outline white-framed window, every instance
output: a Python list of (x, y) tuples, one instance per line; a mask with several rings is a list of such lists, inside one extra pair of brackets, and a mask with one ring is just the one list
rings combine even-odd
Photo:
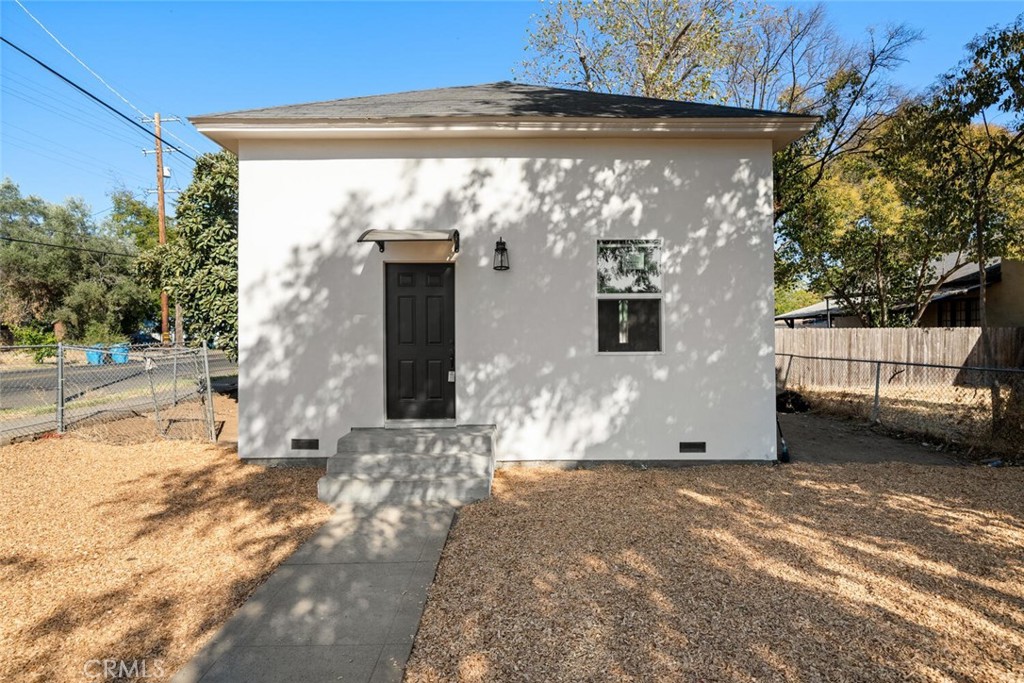
[(597, 242), (597, 339), (598, 353), (660, 353), (662, 349), (662, 320), (663, 314), (662, 261), (663, 239), (602, 239)]

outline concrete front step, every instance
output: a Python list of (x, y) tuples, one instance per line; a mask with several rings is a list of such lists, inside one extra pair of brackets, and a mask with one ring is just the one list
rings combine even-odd
[(338, 441), (338, 453), (328, 459), (327, 473), (318, 483), (319, 499), (335, 506), (347, 504), (365, 504), (372, 505), (445, 503), (458, 506), (489, 496), (493, 470), (493, 425), (455, 427), (392, 429), (353, 429)]
[(322, 501), (335, 506), (344, 504), (395, 505), (442, 503), (461, 505), (488, 497), (490, 488), (490, 479), (481, 477), (467, 478), (405, 479), (365, 479), (348, 477), (324, 476), (318, 482), (318, 497)]
[(473, 427), (391, 429), (375, 428), (353, 429), (339, 440), (337, 446), (337, 454), (357, 454), (387, 452), (396, 453), (413, 453), (425, 455), (455, 455), (469, 453), (474, 453), (490, 455), (492, 450), (493, 427)]
[(441, 455), (410, 453), (379, 453), (338, 454), (328, 460), (327, 475), (341, 475), (408, 479), (417, 478), (439, 478), (457, 476), (490, 477), (493, 461), (492, 455), (470, 453), (451, 455)]

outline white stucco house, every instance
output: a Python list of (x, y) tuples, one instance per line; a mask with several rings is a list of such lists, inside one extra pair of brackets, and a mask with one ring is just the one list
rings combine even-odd
[(774, 460), (772, 153), (809, 131), (816, 119), (774, 112), (601, 94), (503, 82), (198, 116), (191, 119), (200, 131), (237, 154), (240, 162), (239, 251), (240, 381), (239, 453), (254, 461), (331, 456), (336, 441), (354, 427), (495, 424), (498, 461), (663, 460)]

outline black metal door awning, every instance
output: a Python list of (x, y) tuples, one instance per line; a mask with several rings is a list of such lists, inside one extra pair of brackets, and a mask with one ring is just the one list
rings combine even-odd
[(460, 238), (458, 230), (389, 230), (371, 229), (363, 232), (357, 240), (358, 243), (371, 242), (376, 243), (380, 252), (384, 252), (386, 242), (452, 242), (455, 254), (460, 251)]

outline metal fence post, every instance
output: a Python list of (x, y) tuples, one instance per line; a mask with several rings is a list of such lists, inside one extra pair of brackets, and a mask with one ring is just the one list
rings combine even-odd
[(208, 350), (204, 342), (202, 349), (203, 365), (206, 383), (205, 391), (206, 391), (207, 416), (210, 439), (212, 442), (216, 442), (217, 437), (216, 433), (215, 418), (212, 400), (212, 390), (208, 356)]
[(176, 347), (175, 349), (173, 359), (173, 403), (176, 407), (178, 402), (177, 385), (177, 369), (178, 351)]
[(880, 388), (881, 366), (881, 362), (875, 362), (875, 384), (874, 399), (872, 413), (872, 421), (878, 423), (880, 416)]
[(65, 433), (65, 398), (64, 375), (64, 347), (62, 341), (57, 344), (57, 375), (56, 398), (56, 417), (57, 433), (61, 434)]

